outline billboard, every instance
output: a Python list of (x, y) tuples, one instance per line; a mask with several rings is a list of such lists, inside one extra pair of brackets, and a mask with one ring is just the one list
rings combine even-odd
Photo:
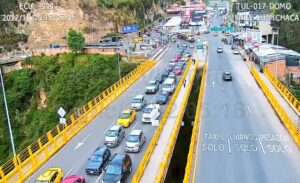
[(129, 25), (124, 25), (122, 28), (122, 33), (128, 33), (137, 32), (138, 30), (138, 25), (136, 24), (131, 24)]
[(247, 29), (246, 32), (246, 42), (253, 43), (261, 43), (262, 41), (262, 32), (261, 30), (253, 29)]

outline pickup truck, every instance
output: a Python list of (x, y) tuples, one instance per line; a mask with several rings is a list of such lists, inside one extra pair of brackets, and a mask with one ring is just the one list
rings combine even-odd
[(142, 117), (142, 122), (145, 123), (152, 123), (152, 121), (157, 120), (160, 115), (159, 109), (160, 107), (160, 105), (156, 104), (150, 104), (144, 109)]

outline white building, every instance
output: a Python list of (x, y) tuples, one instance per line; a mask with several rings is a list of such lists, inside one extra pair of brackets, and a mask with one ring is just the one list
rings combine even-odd
[(179, 16), (175, 16), (173, 17), (167, 22), (163, 25), (163, 29), (165, 29), (169, 31), (170, 32), (174, 32), (180, 29), (180, 26), (182, 22), (182, 18)]

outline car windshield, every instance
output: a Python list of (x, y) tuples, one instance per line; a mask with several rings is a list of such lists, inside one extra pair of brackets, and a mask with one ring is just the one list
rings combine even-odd
[(155, 86), (155, 82), (154, 81), (150, 81), (148, 84), (148, 86)]
[(128, 113), (122, 113), (120, 116), (121, 119), (126, 119), (130, 117), (130, 114)]
[(163, 84), (163, 87), (167, 88), (171, 88), (172, 85), (170, 84)]
[(116, 137), (118, 133), (118, 131), (116, 130), (109, 130), (106, 132), (106, 136), (111, 137)]
[(133, 101), (133, 103), (141, 103), (142, 101), (142, 99), (134, 98)]
[(147, 107), (144, 109), (144, 113), (151, 113), (151, 112), (153, 108), (149, 107)]
[(127, 142), (138, 142), (139, 140), (139, 136), (137, 135), (129, 135), (127, 138)]
[(98, 156), (92, 155), (94, 156), (91, 156), (90, 160), (94, 162), (98, 162), (102, 161), (102, 156)]
[(157, 99), (165, 99), (165, 95), (161, 94), (157, 96)]
[(122, 171), (121, 172), (121, 167), (119, 166), (109, 165), (106, 171), (107, 174), (117, 175), (121, 175)]

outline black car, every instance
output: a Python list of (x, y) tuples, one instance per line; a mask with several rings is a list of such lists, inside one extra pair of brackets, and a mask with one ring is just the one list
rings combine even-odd
[(162, 74), (166, 77), (164, 78), (167, 78), (169, 74), (171, 71), (170, 72), (168, 68), (164, 69), (166, 70), (163, 70)]
[(226, 71), (224, 72), (223, 73), (223, 80), (226, 81), (231, 81), (232, 79), (232, 77), (231, 72), (227, 71)]
[(114, 155), (111, 161), (107, 166), (104, 173), (103, 178), (103, 183), (116, 183), (121, 182), (121, 183), (125, 182), (126, 177), (129, 175), (132, 170), (132, 162), (130, 156), (127, 154), (118, 154), (118, 153)]
[(166, 104), (168, 101), (169, 97), (169, 93), (167, 92), (162, 92), (158, 94), (156, 98), (156, 103), (159, 104)]
[(111, 153), (109, 149), (105, 147), (98, 147), (93, 154), (89, 159), (86, 166), (86, 172), (87, 174), (98, 175), (102, 173), (102, 171), (105, 167), (109, 161), (109, 159), (111, 155)]
[(165, 78), (163, 74), (160, 74), (158, 75), (154, 78), (158, 83), (163, 83), (163, 82)]

